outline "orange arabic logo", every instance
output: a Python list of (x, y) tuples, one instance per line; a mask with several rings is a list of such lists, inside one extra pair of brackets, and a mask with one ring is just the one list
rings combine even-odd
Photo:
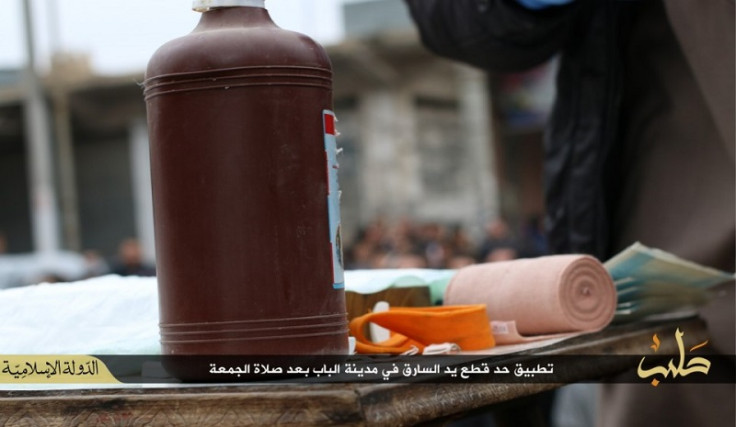
[[(684, 334), (678, 328), (675, 333), (675, 338), (678, 346), (680, 358), (676, 366), (672, 358), (666, 366), (656, 366), (645, 370), (642, 366), (646, 357), (642, 357), (637, 370), (638, 376), (643, 379), (651, 377), (658, 374), (662, 374), (662, 379), (666, 379), (672, 373), (672, 378), (676, 378), (678, 375), (684, 377), (693, 373), (698, 372), (707, 375), (711, 365), (710, 361), (702, 357), (694, 357), (685, 363), (684, 345), (682, 339)], [(660, 341), (657, 335), (653, 334), (652, 340), (654, 344), (650, 346), (656, 353), (660, 346)], [(691, 352), (707, 345), (708, 341), (693, 346), (689, 351)], [(651, 382), (652, 386), (656, 387), (661, 381), (654, 377)]]

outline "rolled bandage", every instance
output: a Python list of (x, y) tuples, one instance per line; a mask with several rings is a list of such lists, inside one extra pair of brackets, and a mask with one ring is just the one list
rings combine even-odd
[(460, 269), (451, 281), (445, 293), (444, 305), (486, 304), (488, 317), (493, 320), (515, 322), (516, 330), (522, 335), (539, 335), (600, 330), (611, 322), (616, 306), (616, 291), (609, 273), (597, 259), (586, 255), (558, 255), (529, 259), (524, 259), (475, 265)]

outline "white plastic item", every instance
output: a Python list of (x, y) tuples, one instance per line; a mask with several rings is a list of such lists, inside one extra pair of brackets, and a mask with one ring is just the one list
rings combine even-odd
[(194, 0), (192, 4), (192, 9), (198, 12), (205, 12), (211, 9), (221, 7), (236, 7), (240, 6), (265, 8), (265, 0)]
[[(384, 341), (390, 338), (390, 331), (378, 325), (373, 323), (369, 323), (369, 328), (371, 339), (375, 342), (379, 342)], [(389, 311), (390, 307), (388, 302), (384, 301), (378, 301), (373, 308), (373, 312), (380, 312)]]

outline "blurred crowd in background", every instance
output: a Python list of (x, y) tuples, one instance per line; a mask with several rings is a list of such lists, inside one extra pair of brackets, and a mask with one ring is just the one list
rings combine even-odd
[(67, 282), (81, 280), (111, 274), (123, 276), (139, 276), (144, 277), (156, 275), (155, 266), (144, 259), (142, 247), (136, 238), (126, 238), (119, 243), (117, 253), (114, 257), (106, 258), (97, 250), (86, 250), (81, 253), (68, 251), (53, 253), (44, 253), (12, 254), (8, 253), (9, 242), (4, 234), (0, 230), (0, 289), (43, 283)]
[(484, 234), (481, 239), (472, 239), (461, 225), (448, 225), (435, 222), (417, 222), (407, 217), (391, 224), (379, 218), (361, 229), (353, 242), (344, 248), (346, 269), (405, 268), (455, 269), (476, 263), (500, 261), (539, 256), (547, 254), (547, 246), (540, 218), (530, 218), (519, 227), (513, 228), (504, 219), (498, 218), (486, 224)]
[[(405, 218), (392, 222), (379, 218), (361, 228), (354, 239), (344, 247), (345, 268), (350, 270), (361, 269), (385, 269), (408, 268), (455, 269), (477, 263), (500, 261), (540, 256), (548, 253), (540, 218), (530, 218), (518, 227), (513, 227), (500, 217), (486, 224), (483, 237), (472, 239), (462, 226), (435, 222), (418, 222), (410, 218)], [(0, 230), (0, 289), (42, 282), (49, 283), (73, 281), (110, 274), (125, 276), (156, 276), (155, 266), (144, 259), (140, 243), (135, 238), (128, 238), (119, 243), (117, 256), (107, 258), (94, 250), (87, 250), (79, 254), (69, 252), (51, 255), (37, 254), (7, 254), (8, 241)]]

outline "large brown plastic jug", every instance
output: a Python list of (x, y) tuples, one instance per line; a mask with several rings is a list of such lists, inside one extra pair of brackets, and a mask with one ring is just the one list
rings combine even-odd
[(339, 198), (330, 61), (324, 49), (308, 37), (276, 27), (260, 0), (199, 0), (206, 10), (192, 33), (164, 44), (148, 63), (144, 91), (147, 109), (150, 140), (162, 350), (164, 355), (291, 355), (346, 354), (349, 347), (340, 242)]

